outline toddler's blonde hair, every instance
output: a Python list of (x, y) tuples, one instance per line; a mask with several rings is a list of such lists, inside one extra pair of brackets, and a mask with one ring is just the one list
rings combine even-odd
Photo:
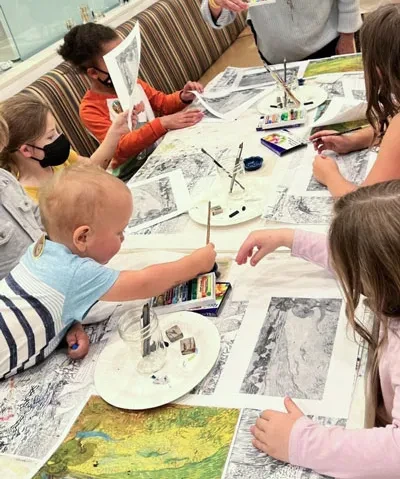
[(112, 206), (112, 196), (119, 191), (131, 192), (120, 179), (108, 173), (99, 167), (83, 164), (78, 164), (64, 169), (54, 175), (52, 179), (39, 189), (39, 206), (43, 225), (49, 236), (56, 240), (62, 238), (70, 238), (75, 229), (83, 225), (92, 225), (97, 221), (101, 220), (101, 212), (105, 210), (107, 205)]

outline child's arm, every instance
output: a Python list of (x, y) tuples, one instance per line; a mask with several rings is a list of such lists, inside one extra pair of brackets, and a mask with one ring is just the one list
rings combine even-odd
[(154, 111), (163, 116), (166, 115), (171, 115), (180, 111), (185, 108), (188, 104), (192, 102), (195, 97), (190, 91), (195, 90), (201, 93), (205, 90), (200, 83), (194, 82), (187, 82), (182, 90), (176, 92), (171, 94), (166, 94), (153, 88), (145, 82), (138, 80), (138, 82), (142, 87)]
[[(68, 345), (68, 356), (72, 359), (80, 359), (84, 358), (87, 354), (89, 349), (89, 338), (87, 334), (84, 330), (82, 324), (76, 321), (69, 330), (66, 336), (66, 341)], [(74, 345), (77, 345), (76, 350)]]
[(332, 196), (338, 197), (348, 193), (356, 189), (360, 186), (366, 186), (385, 181), (400, 179), (400, 169), (397, 152), (400, 150), (400, 114), (397, 114), (391, 121), (380, 146), (377, 158), (372, 168), (367, 177), (362, 184), (358, 186), (346, 180), (340, 172), (335, 161), (329, 157), (317, 156), (314, 162), (313, 169), (315, 178), (321, 183), (327, 186)]
[[(128, 117), (129, 111), (124, 112), (119, 114), (111, 124), (105, 136), (103, 141), (89, 159), (81, 156), (78, 157), (79, 161), (85, 161), (93, 165), (97, 165), (104, 169), (107, 169), (115, 153), (121, 138), (123, 136), (130, 132), (128, 125)], [(136, 109), (134, 109), (131, 116), (132, 122), (132, 127), (135, 128), (137, 124), (137, 114)]]
[[(160, 118), (156, 118), (137, 129), (131, 131), (121, 136), (118, 143), (114, 156), (112, 167), (115, 168), (130, 159), (137, 156), (141, 152), (152, 145), (167, 133), (168, 129), (179, 128), (190, 126), (198, 122), (204, 116), (200, 111), (183, 111), (176, 114), (175, 123), (180, 123), (176, 125), (172, 123), (174, 115), (170, 115)], [(96, 137), (99, 142), (104, 142), (108, 131), (111, 126), (111, 122), (108, 112), (104, 112), (101, 108), (95, 107), (91, 105), (85, 105), (81, 107), (80, 113), (82, 121), (88, 130)]]
[(292, 256), (299, 257), (318, 265), (331, 272), (328, 253), (327, 240), (325, 235), (301, 230), (285, 229), (274, 229), (272, 230), (266, 229), (252, 232), (242, 245), (237, 255), (236, 260), (239, 265), (245, 264), (249, 257), (251, 266), (256, 266), (261, 259), (275, 250), (279, 247), (283, 246), (291, 249)]
[(173, 286), (192, 279), (202, 273), (210, 271), (213, 267), (216, 255), (214, 245), (210, 244), (177, 261), (155, 265), (136, 271), (122, 271), (113, 286), (100, 299), (106, 301), (126, 301), (147, 298), (161, 294)]
[[(398, 479), (400, 470), (400, 439), (399, 418), (394, 418), (392, 424), (384, 427), (370, 429), (348, 430), (341, 426), (327, 427), (316, 423), (306, 417), (291, 399), (285, 398), (286, 413), (268, 410), (264, 411), (251, 430), (254, 437), (253, 443), (255, 447), (275, 458), (304, 468), (311, 469), (321, 474), (339, 479)], [(400, 404), (399, 390), (399, 384), (396, 384), (396, 392), (393, 413), (398, 413)]]

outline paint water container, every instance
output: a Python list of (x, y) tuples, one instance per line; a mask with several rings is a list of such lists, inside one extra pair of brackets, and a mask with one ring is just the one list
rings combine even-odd
[(134, 306), (128, 311), (121, 316), (118, 325), (118, 331), (120, 336), (130, 350), (132, 361), (132, 366), (141, 374), (151, 374), (161, 369), (166, 362), (167, 350), (162, 335), (157, 316), (153, 309), (149, 307), (148, 317), (148, 321), (143, 322), (143, 301)]

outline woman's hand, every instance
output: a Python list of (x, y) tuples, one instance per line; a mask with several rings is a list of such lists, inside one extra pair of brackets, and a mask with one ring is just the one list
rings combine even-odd
[(247, 2), (240, 0), (214, 0), (214, 3), (220, 7), (221, 9), (225, 9), (229, 10), (233, 12), (240, 12), (248, 9), (248, 5)]

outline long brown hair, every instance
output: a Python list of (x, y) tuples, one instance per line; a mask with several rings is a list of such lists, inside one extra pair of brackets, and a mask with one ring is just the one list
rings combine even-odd
[(389, 122), (400, 110), (400, 72), (399, 68), (400, 50), (400, 5), (391, 5), (382, 6), (366, 17), (365, 22), (361, 30), (361, 47), (363, 59), (368, 106), (366, 115), (369, 122), (375, 130), (375, 137), (381, 139), (388, 126)]
[(28, 143), (32, 143), (43, 135), (46, 130), (48, 114), (50, 110), (48, 106), (32, 95), (24, 94), (18, 94), (1, 103), (0, 112), (8, 126), (9, 135), (8, 144), (0, 154), (0, 166), (17, 176), (18, 172), (14, 159), (15, 152), (23, 145)]
[[(387, 418), (379, 417), (378, 407), (381, 401), (381, 395), (379, 375), (379, 359), (387, 341), (389, 328), (395, 327), (400, 315), (400, 180), (394, 180), (361, 188), (338, 199), (334, 208), (335, 215), (330, 228), (329, 241), (332, 264), (343, 289), (346, 300), (346, 313), (350, 326), (368, 343), (371, 357), (368, 388), (372, 406), (380, 423), (385, 423)], [(375, 326), (372, 331), (356, 317), (356, 309), (360, 302), (361, 295), (366, 295), (369, 308), (373, 311)]]

